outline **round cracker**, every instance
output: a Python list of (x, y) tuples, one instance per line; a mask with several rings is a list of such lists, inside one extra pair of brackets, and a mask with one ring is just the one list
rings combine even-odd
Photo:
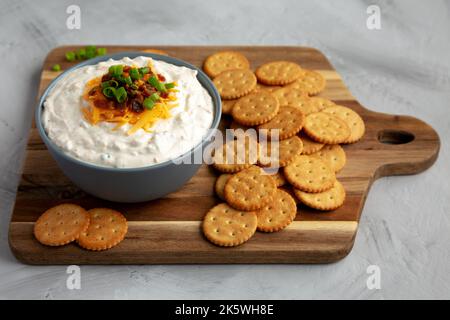
[(267, 129), (267, 132), (260, 132), (260, 134), (266, 134), (268, 138), (270, 138), (274, 130), (279, 130), (279, 139), (284, 140), (296, 135), (302, 128), (304, 123), (305, 117), (303, 113), (299, 109), (292, 107), (281, 107), (278, 113), (273, 119), (266, 123), (258, 126), (259, 130), (263, 129)]
[(257, 83), (256, 88), (255, 86), (254, 92), (267, 92), (271, 93), (283, 87), (279, 86), (271, 85), (260, 84), (262, 83)]
[(231, 70), (228, 70), (221, 73), (213, 80), (214, 84), (219, 92), (221, 97), (224, 99), (236, 99), (246, 95), (253, 91), (256, 86), (257, 81), (255, 75), (251, 70), (243, 69), (235, 69)]
[(298, 135), (302, 141), (303, 145), (303, 147), (302, 154), (307, 155), (313, 154), (314, 153), (322, 149), (325, 145), (325, 144), (318, 142), (315, 141), (311, 139), (302, 131)]
[(297, 64), (293, 62), (287, 61), (275, 61), (264, 64), (257, 68), (255, 72), (256, 76), (261, 83), (269, 85), (285, 85), (293, 82), (300, 77), (303, 73), (302, 68)]
[(225, 201), (224, 194), (224, 188), (226, 183), (232, 175), (233, 174), (229, 174), (223, 173), (225, 174), (221, 174), (217, 179), (215, 183), (215, 192), (219, 198)]
[[(263, 166), (272, 166), (283, 167), (287, 165), (294, 160), (294, 158), (302, 153), (303, 148), (303, 144), (301, 139), (297, 135), (292, 137), (284, 140), (273, 142), (267, 141), (265, 149), (261, 143), (260, 148), (260, 152), (259, 163)], [(277, 159), (272, 159), (272, 147), (273, 143), (278, 144), (278, 155), (273, 155), (278, 157), (278, 162)]]
[(252, 126), (247, 126), (240, 124), (233, 120), (230, 125), (229, 129), (235, 130), (233, 132), (233, 134), (237, 139), (241, 134), (244, 138), (246, 134), (246, 131), (253, 128)]
[(295, 197), (294, 189), (291, 185), (287, 184), (278, 188), (288, 193), (294, 200), (297, 205), (300, 203), (300, 202), (296, 196)]
[(257, 218), (255, 212), (246, 212), (237, 210), (224, 203), (221, 203), (208, 211), (203, 220), (202, 227), (205, 237), (211, 242), (216, 245), (230, 247), (239, 245), (249, 240), (255, 233), (257, 225)]
[(298, 89), (305, 92), (309, 95), (314, 95), (319, 93), (324, 90), (326, 85), (326, 81), (324, 77), (319, 73), (315, 71), (311, 70), (304, 70), (303, 74), (294, 82), (288, 86), (289, 88)]
[(89, 213), (83, 208), (74, 204), (61, 204), (46, 210), (37, 220), (34, 225), (34, 234), (36, 239), (42, 244), (50, 246), (59, 246), (67, 244), (77, 239), (83, 231), (87, 229), (89, 225)]
[(332, 107), (337, 105), (332, 101), (326, 98), (313, 96), (314, 97), (310, 97), (310, 101), (313, 106), (319, 111), (321, 111), (327, 108)]
[(250, 126), (243, 125), (235, 121), (232, 121), (229, 127), (229, 129), (238, 130), (236, 129), (241, 129), (245, 131), (254, 127)]
[[(233, 173), (238, 172), (249, 167), (253, 164), (257, 163), (259, 155), (259, 146), (257, 142), (247, 137), (236, 140), (232, 140), (225, 143), (220, 149), (216, 151), (213, 157), (213, 167), (222, 172), (229, 173)], [(245, 138), (245, 142), (241, 141)]]
[(231, 100), (222, 100), (222, 114), (231, 114), (232, 110), (234, 106), (234, 105), (238, 99), (235, 99)]
[(287, 182), (282, 171), (280, 170), (278, 170), (275, 174), (271, 175), (274, 180), (277, 187), (280, 187), (286, 184)]
[(295, 219), (297, 212), (297, 207), (296, 202), (292, 196), (288, 193), (280, 189), (277, 189), (270, 204), (257, 211), (256, 210), (257, 220), (257, 230), (264, 232), (274, 232), (279, 231), (285, 228)]
[(335, 174), (322, 160), (311, 156), (302, 155), (297, 157), (294, 161), (284, 168), (284, 173), (287, 181), (296, 188), (306, 192), (316, 193), (325, 191), (329, 189), (333, 186), (336, 179)]
[(260, 209), (270, 202), (277, 188), (275, 182), (271, 176), (266, 174), (259, 167), (251, 167), (253, 168), (246, 169), (232, 176), (225, 185), (224, 192), (224, 197), (229, 205), (239, 210), (250, 211)]
[(325, 145), (323, 148), (315, 153), (311, 154), (312, 157), (318, 158), (325, 162), (334, 172), (338, 172), (345, 166), (346, 162), (346, 155), (344, 149), (339, 145)]
[(239, 69), (249, 69), (250, 64), (247, 58), (242, 54), (238, 52), (234, 51), (220, 51), (222, 52), (217, 52), (207, 57), (203, 65), (203, 68), (206, 74), (212, 78), (216, 77), (221, 73), (228, 70)]
[(96, 208), (88, 211), (90, 218), (90, 223), (88, 229), (81, 233), (80, 237), (77, 239), (77, 243), (83, 248), (94, 251), (99, 251), (109, 249), (120, 243), (125, 237), (128, 230), (128, 226), (126, 218), (119, 212), (108, 208)]
[(330, 107), (335, 104), (331, 101), (330, 100), (318, 97), (313, 97), (305, 96), (302, 98), (297, 99), (297, 103), (296, 107), (298, 107), (305, 115), (306, 116), (312, 113), (319, 112), (323, 110), (327, 107)]
[[(324, 109), (321, 105), (321, 101), (314, 100), (317, 97), (310, 97), (301, 91), (294, 89), (289, 89), (284, 88), (288, 92), (293, 93), (298, 92), (297, 96), (289, 99), (289, 94), (285, 98), (279, 98), (283, 100), (290, 106), (295, 107), (299, 109), (306, 115), (313, 113), (318, 112)], [(287, 92), (280, 89), (274, 93), (275, 96), (277, 92)], [(280, 93), (277, 97), (281, 95)], [(302, 93), (302, 95), (299, 94)]]
[(297, 198), (304, 204), (309, 207), (320, 210), (327, 211), (334, 210), (338, 208), (343, 205), (346, 197), (346, 193), (344, 188), (342, 184), (337, 180), (336, 180), (332, 188), (326, 191), (319, 193), (308, 193), (294, 188), (294, 193)]
[(313, 103), (312, 99), (308, 97), (303, 97), (305, 98), (300, 99), (298, 103), (298, 107), (305, 115), (306, 116), (312, 113), (321, 111), (322, 110), (320, 107)]
[(325, 109), (324, 108), (323, 112), (329, 113), (344, 121), (350, 129), (351, 133), (350, 136), (342, 143), (353, 143), (359, 141), (365, 133), (365, 125), (363, 120), (356, 112), (349, 108), (344, 106), (336, 105)]
[(349, 137), (351, 132), (348, 126), (344, 121), (333, 115), (322, 111), (322, 112), (313, 113), (307, 116), (306, 117), (304, 125), (304, 132), (312, 139), (319, 142), (327, 144), (337, 144), (345, 142)]
[(267, 92), (258, 92), (250, 94), (239, 99), (235, 104), (232, 110), (232, 115), (234, 120), (239, 123), (246, 126), (250, 126), (262, 124), (267, 122), (274, 118), (278, 112), (279, 108), (279, 102), (274, 96)]
[(272, 94), (278, 99), (280, 106), (287, 106), (299, 108), (303, 100), (308, 97), (306, 93), (300, 90), (292, 89), (290, 89), (285, 87), (274, 91)]

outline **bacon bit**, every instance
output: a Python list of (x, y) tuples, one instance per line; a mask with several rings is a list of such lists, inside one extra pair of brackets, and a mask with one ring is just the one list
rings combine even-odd
[(106, 81), (111, 80), (112, 77), (111, 76), (108, 72), (107, 74), (103, 75), (101, 79), (101, 82), (105, 82)]
[(160, 95), (161, 98), (168, 98), (169, 94), (168, 92), (161, 92)]

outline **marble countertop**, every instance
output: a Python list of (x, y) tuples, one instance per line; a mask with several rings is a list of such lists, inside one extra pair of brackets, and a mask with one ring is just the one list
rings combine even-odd
[[(449, 105), (450, 97), (450, 4), (446, 1), (314, 1), (243, 1), (231, 5), (229, 1), (190, 1), (174, 0), (151, 4), (147, 1), (119, 1), (112, 6), (112, 1), (78, 1), (81, 11), (81, 30), (70, 30), (66, 27), (67, 9), (72, 1), (46, 1), (0, 0), (0, 55), (2, 63), (0, 133), (0, 298), (61, 299), (84, 298), (197, 299), (266, 299), (326, 298), (359, 299), (423, 298), (450, 298), (450, 202), (450, 153), (449, 149), (450, 123)], [(353, 250), (343, 261), (329, 265), (227, 265), (81, 266), (81, 290), (69, 290), (66, 285), (67, 275), (65, 266), (28, 266), (17, 262), (10, 252), (7, 241), (8, 227), (32, 115), (30, 111), (35, 102), (41, 65), (46, 55), (52, 48), (64, 44), (252, 45), (304, 45), (318, 48), (329, 58), (360, 103), (373, 110), (390, 113), (413, 115), (431, 124), (438, 132), (442, 141), (440, 156), (434, 166), (420, 175), (384, 178), (374, 183), (366, 202)], [(369, 30), (366, 25), (367, 9), (370, 4), (378, 5), (381, 11), (381, 30)], [(367, 267), (377, 265), (380, 272), (380, 289), (369, 289)]]

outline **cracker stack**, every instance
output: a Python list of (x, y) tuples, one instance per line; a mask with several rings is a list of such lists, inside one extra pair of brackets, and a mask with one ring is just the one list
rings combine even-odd
[[(212, 79), (222, 97), (222, 112), (232, 117), (230, 128), (246, 130), (250, 128), (259, 129), (259, 138), (264, 133), (269, 140), (265, 148), (253, 141), (257, 148), (257, 153), (251, 151), (251, 138), (247, 136), (225, 143), (222, 150), (215, 155), (213, 165), (221, 174), (215, 183), (215, 193), (225, 202), (214, 207), (206, 214), (202, 226), (205, 237), (218, 246), (237, 246), (250, 239), (256, 231), (273, 232), (286, 228), (296, 217), (298, 203), (323, 211), (335, 210), (345, 203), (345, 187), (335, 178), (346, 162), (345, 152), (340, 144), (356, 143), (364, 135), (365, 127), (362, 118), (353, 110), (322, 97), (315, 96), (326, 88), (326, 79), (317, 71), (304, 69), (298, 64), (287, 61), (276, 61), (263, 64), (252, 73), (248, 58), (237, 52), (227, 51), (213, 54), (205, 60), (204, 70)], [(277, 130), (280, 138), (277, 161), (271, 158), (271, 145), (270, 138), (272, 130)], [(263, 168), (275, 166), (279, 167), (275, 174), (269, 174)]]

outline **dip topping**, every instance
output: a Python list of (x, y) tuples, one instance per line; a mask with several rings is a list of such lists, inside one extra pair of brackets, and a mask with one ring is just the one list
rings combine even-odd
[(84, 116), (90, 123), (94, 125), (100, 121), (113, 122), (117, 122), (115, 129), (127, 123), (135, 125), (127, 132), (131, 134), (142, 128), (147, 131), (159, 119), (165, 119), (170, 117), (169, 110), (176, 106), (176, 82), (167, 82), (164, 76), (156, 72), (151, 64), (145, 67), (137, 67), (118, 64), (110, 66), (108, 72), (102, 76), (91, 80), (87, 83), (84, 98), (88, 102), (89, 107), (83, 109)]

